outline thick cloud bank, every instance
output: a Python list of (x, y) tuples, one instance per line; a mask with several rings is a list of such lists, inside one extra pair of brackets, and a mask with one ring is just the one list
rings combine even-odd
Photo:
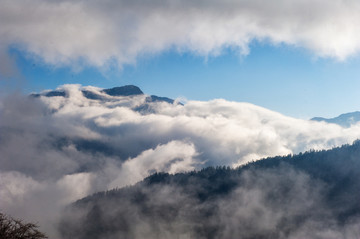
[[(128, 96), (110, 96), (94, 87), (81, 87), (77, 85), (64, 85), (60, 90), (65, 90), (65, 96), (37, 97), (12, 96), (1, 100), (0, 107), (0, 166), (0, 208), (13, 216), (39, 222), (52, 236), (54, 232), (51, 229), (60, 209), (70, 202), (97, 191), (132, 184), (157, 171), (176, 173), (200, 168), (211, 165), (222, 165), (237, 166), (263, 157), (296, 153), (311, 149), (323, 149), (351, 142), (360, 137), (360, 124), (345, 129), (337, 125), (291, 118), (251, 104), (232, 102), (220, 99), (207, 102), (189, 101), (185, 105), (162, 102), (147, 102), (146, 95)], [(99, 99), (85, 98), (81, 90), (100, 95)]]
[(0, 0), (0, 38), (3, 62), (8, 64), (9, 60), (3, 57), (9, 46), (26, 50), (48, 63), (58, 65), (70, 65), (86, 63), (96, 66), (103, 66), (114, 60), (119, 65), (132, 63), (141, 55), (158, 53), (172, 48), (181, 51), (187, 51), (206, 56), (219, 54), (224, 47), (232, 47), (241, 54), (249, 53), (249, 45), (253, 40), (268, 41), (275, 44), (287, 44), (307, 48), (318, 56), (336, 58), (341, 60), (358, 53), (360, 46), (359, 12), (360, 4), (357, 0), (341, 1), (311, 0), (277, 1), (243, 0), (210, 1), (198, 0), (132, 1), (120, 0), (90, 1), (15, 0)]

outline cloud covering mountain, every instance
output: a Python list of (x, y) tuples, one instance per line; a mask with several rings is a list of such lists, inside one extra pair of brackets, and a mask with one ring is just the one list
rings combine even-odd
[(154, 174), (133, 186), (94, 194), (75, 202), (64, 211), (59, 228), (64, 238), (83, 239), (136, 238), (192, 238), (221, 239), (225, 238), (268, 239), (289, 239), (316, 238), (321, 239), (358, 238), (360, 209), (358, 192), (360, 187), (359, 172), (359, 164), (360, 142), (356, 140), (353, 145), (346, 145), (326, 151), (308, 152), (299, 155), (269, 158), (257, 161), (235, 169), (224, 167), (209, 167), (196, 172), (180, 173), (173, 175), (162, 173)]
[(113, 64), (120, 66), (134, 63), (139, 56), (157, 54), (170, 49), (175, 49), (181, 52), (190, 52), (203, 56), (215, 56), (221, 53), (223, 48), (229, 47), (244, 55), (250, 53), (249, 44), (254, 41), (263, 41), (275, 44), (285, 44), (308, 49), (317, 56), (335, 58), (341, 60), (358, 53), (360, 48), (359, 19), (359, 2), (354, 0), (346, 1), (307, 0), (285, 1), (250, 1), (246, 0), (236, 1), (232, 0), (222, 1), (215, 0), (207, 1), (202, 0), (190, 1), (169, 0), (144, 2), (139, 0), (131, 1), (120, 0), (88, 1), (14, 0), (0, 0), (0, 43), (2, 72), (10, 70), (11, 61), (7, 56), (8, 48), (17, 48), (25, 51), (35, 58), (50, 64), (71, 66), (77, 69), (84, 64), (101, 67)]
[[(311, 149), (325, 149), (354, 141), (360, 136), (360, 125), (356, 124), (349, 128), (343, 128), (337, 125), (296, 119), (247, 103), (231, 102), (219, 99), (206, 102), (190, 101), (183, 105), (176, 102), (172, 104), (165, 101), (149, 100), (149, 96), (142, 94), (127, 96), (114, 96), (101, 89), (94, 87), (82, 87), (78, 85), (64, 85), (55, 91), (63, 93), (50, 97), (44, 96), (32, 97), (16, 95), (8, 96), (0, 101), (1, 132), (0, 137), (0, 208), (13, 216), (38, 221), (43, 228), (53, 236), (53, 223), (62, 207), (72, 201), (94, 192), (132, 184), (157, 171), (163, 171), (173, 173), (187, 171), (213, 165), (222, 165), (237, 166), (263, 157), (296, 153)], [(92, 99), (89, 95), (100, 97)]]

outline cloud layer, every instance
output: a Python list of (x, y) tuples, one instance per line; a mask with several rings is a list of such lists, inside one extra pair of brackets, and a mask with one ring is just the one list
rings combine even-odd
[[(134, 63), (138, 57), (148, 54), (157, 54), (169, 49), (190, 52), (205, 56), (220, 54), (223, 48), (230, 47), (240, 54), (249, 54), (249, 43), (255, 40), (306, 48), (321, 57), (330, 57), (343, 60), (350, 56), (357, 54), (360, 48), (360, 30), (358, 25), (360, 4), (357, 0), (341, 1), (311, 0), (277, 1), (246, 0), (206, 1), (202, 0), (190, 1), (169, 0), (161, 1), (157, 0), (146, 2), (137, 0), (133, 1), (120, 0), (88, 1), (14, 0), (0, 0), (0, 49), (6, 52), (10, 46), (24, 50), (47, 63), (55, 65), (70, 65), (76, 68), (84, 64), (88, 64), (99, 67), (107, 66), (114, 63), (120, 66)], [(8, 62), (1, 53), (2, 61)]]
[[(105, 95), (96, 87), (82, 87), (78, 85), (65, 85), (60, 88), (66, 92), (66, 96), (30, 98), (23, 96), (10, 96), (0, 101), (0, 152), (1, 156), (0, 161), (0, 208), (11, 215), (33, 221), (37, 221), (52, 235), (56, 234), (51, 229), (60, 209), (70, 202), (97, 191), (132, 184), (157, 171), (163, 171), (172, 173), (193, 170), (212, 165), (222, 165), (237, 166), (263, 157), (296, 153), (311, 149), (325, 149), (354, 141), (360, 136), (360, 123), (347, 129), (337, 125), (296, 119), (247, 103), (231, 102), (219, 99), (206, 102), (190, 101), (184, 105), (161, 102), (146, 102), (146, 95), (127, 97)], [(92, 100), (84, 97), (81, 90), (87, 90), (103, 96), (103, 100)]]

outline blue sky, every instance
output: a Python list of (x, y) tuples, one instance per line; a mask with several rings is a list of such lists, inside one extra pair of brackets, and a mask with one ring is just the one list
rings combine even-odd
[(36, 4), (21, 0), (15, 1), (0, 0), (0, 73), (3, 92), (15, 87), (25, 93), (55, 88), (63, 84), (91, 85), (106, 88), (130, 84), (138, 85), (145, 93), (174, 98), (183, 97), (189, 100), (207, 100), (222, 98), (232, 101), (249, 102), (290, 116), (305, 118), (316, 116), (333, 117), (343, 113), (359, 110), (360, 100), (359, 66), (360, 40), (359, 13), (360, 5), (358, 1), (295, 0), (290, 2), (268, 2), (260, 0), (229, 0), (225, 1), (181, 0), (149, 1), (147, 5), (140, 1), (112, 0), (66, 1), (36, 0)]
[(133, 65), (126, 65), (121, 69), (114, 67), (104, 70), (93, 67), (85, 67), (79, 71), (75, 71), (70, 67), (55, 67), (42, 62), (19, 50), (13, 50), (12, 54), (16, 61), (18, 69), (25, 80), (22, 91), (26, 93), (36, 92), (46, 89), (53, 89), (62, 84), (72, 84), (91, 85), (103, 88), (107, 88), (129, 84), (138, 85), (145, 93), (174, 98), (182, 97), (191, 100), (209, 100), (217, 98), (221, 98), (232, 101), (249, 102), (293, 117), (308, 118), (314, 116), (322, 116), (331, 117), (342, 113), (360, 110), (360, 71), (358, 58), (348, 59), (340, 62), (334, 59), (315, 58), (307, 49), (281, 45), (255, 43), (250, 46), (250, 53), (246, 56), (241, 56), (230, 49), (226, 49), (220, 56), (207, 58), (191, 53), (180, 53), (174, 50), (151, 56), (142, 57)]

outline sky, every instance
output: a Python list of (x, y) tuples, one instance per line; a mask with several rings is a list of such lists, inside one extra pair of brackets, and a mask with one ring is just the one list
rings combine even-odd
[(334, 117), (340, 114), (359, 110), (360, 100), (359, 62), (360, 36), (357, 22), (360, 5), (357, 1), (335, 1), (330, 3), (323, 0), (310, 1), (306, 0), (289, 1), (269, 4), (262, 1), (201, 1), (151, 1), (144, 5), (141, 1), (79, 1), (20, 0), (16, 1), (1, 0), (0, 20), (0, 78), (0, 87), (5, 91), (16, 89), (24, 93), (37, 92), (47, 89), (54, 89), (60, 85), (71, 84), (91, 85), (106, 88), (130, 84), (139, 86), (145, 93), (189, 100), (208, 100), (220, 98), (232, 101), (252, 103), (294, 117), (306, 119), (316, 116)]
[[(0, 0), (0, 208), (10, 215), (39, 223), (46, 233), (55, 238), (58, 216), (69, 203), (93, 193), (136, 183), (154, 171), (174, 173), (200, 169), (207, 166), (225, 165), (234, 167), (269, 156), (295, 154), (313, 149), (320, 150), (351, 143), (360, 137), (360, 123), (355, 123), (349, 127), (307, 120), (315, 116), (332, 117), (359, 109), (360, 93), (359, 69), (360, 59), (360, 2), (356, 0), (174, 0), (86, 0)], [(131, 84), (139, 86), (145, 93), (179, 99), (185, 105), (160, 102), (150, 102), (146, 95), (127, 97), (106, 95), (101, 89)], [(58, 88), (65, 92), (65, 97), (27, 97), (29, 93)], [(85, 98), (84, 90), (90, 91), (103, 100)]]

